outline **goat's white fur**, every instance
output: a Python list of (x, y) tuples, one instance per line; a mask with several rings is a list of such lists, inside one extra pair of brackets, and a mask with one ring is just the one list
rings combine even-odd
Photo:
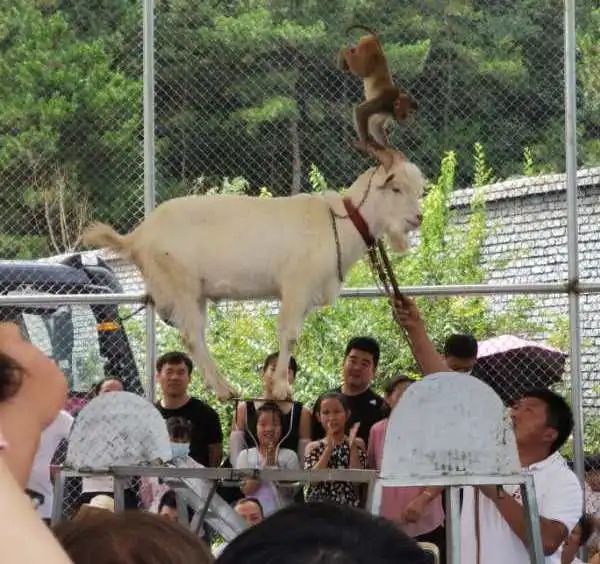
[[(108, 225), (95, 223), (84, 232), (86, 244), (108, 247), (135, 264), (140, 270), (159, 314), (170, 319), (179, 329), (207, 383), (221, 399), (229, 397), (235, 392), (220, 375), (205, 344), (207, 299), (281, 298), (281, 307), (278, 321), (280, 349), (272, 390), (273, 397), (282, 398), (288, 395), (287, 366), (304, 318), (313, 307), (332, 303), (339, 293), (341, 285), (338, 277), (336, 248), (328, 209), (345, 216), (341, 194), (326, 191), (323, 195), (314, 194), (264, 199), (245, 196), (191, 196), (172, 199), (160, 205), (131, 233), (121, 236)], [(375, 238), (387, 235), (393, 248), (399, 251), (407, 249), (407, 233), (418, 226), (420, 213), (419, 201), (425, 181), (418, 167), (404, 159), (403, 154), (387, 150), (386, 166), (370, 169), (360, 175), (345, 194), (357, 206), (371, 183), (370, 191), (360, 210)], [(350, 219), (337, 219), (343, 276), (365, 252), (366, 246)]]

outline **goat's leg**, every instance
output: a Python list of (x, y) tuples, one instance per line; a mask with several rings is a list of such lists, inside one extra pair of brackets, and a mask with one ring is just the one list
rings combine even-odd
[(281, 400), (290, 398), (292, 394), (292, 389), (288, 379), (288, 370), (290, 357), (294, 351), (299, 334), (300, 329), (308, 308), (304, 296), (292, 295), (294, 296), (284, 296), (282, 299), (281, 308), (278, 321), (279, 333), (279, 354), (272, 382), (267, 384), (267, 396), (272, 395), (273, 398)]
[(177, 317), (178, 321), (185, 343), (203, 375), (205, 382), (215, 393), (219, 400), (226, 400), (236, 396), (237, 392), (221, 375), (206, 345), (205, 336), (207, 321), (207, 306), (205, 298), (201, 298), (193, 305), (189, 304), (186, 308), (179, 311)]

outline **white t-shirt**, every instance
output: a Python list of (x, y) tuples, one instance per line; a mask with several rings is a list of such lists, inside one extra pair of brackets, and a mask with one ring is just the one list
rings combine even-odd
[(53, 501), (53, 487), (50, 478), (50, 464), (53, 457), (60, 442), (67, 439), (73, 422), (73, 418), (67, 411), (60, 411), (55, 419), (41, 434), (39, 445), (33, 463), (31, 472), (28, 483), (27, 488), (43, 495), (45, 500), (37, 509), (38, 514), (43, 518), (50, 518), (51, 516)]
[[(533, 473), (537, 503), (540, 516), (564, 524), (570, 534), (582, 514), (583, 502), (582, 488), (576, 476), (569, 468), (561, 455), (557, 452), (542, 460), (522, 470)], [(491, 500), (481, 493), (479, 499), (480, 543), (480, 564), (528, 564), (530, 561), (527, 549), (523, 543), (514, 533)], [(463, 504), (461, 515), (461, 564), (477, 564), (477, 543), (475, 529), (475, 503), (474, 488), (464, 488)], [(505, 491), (521, 504), (521, 498), (519, 486), (504, 486)], [(545, 564), (560, 564), (560, 547), (554, 554), (545, 558)]]
[[(251, 497), (257, 498), (261, 503), (265, 517), (269, 516), (279, 509), (292, 503), (295, 491), (295, 487), (276, 486), (273, 482), (262, 481), (259, 488)], [(264, 462), (257, 448), (252, 448), (241, 451), (238, 457), (235, 467), (243, 469), (250, 468), (264, 468)], [(277, 457), (277, 467), (281, 469), (290, 470), (300, 470), (299, 461), (296, 452), (284, 448), (278, 450)]]

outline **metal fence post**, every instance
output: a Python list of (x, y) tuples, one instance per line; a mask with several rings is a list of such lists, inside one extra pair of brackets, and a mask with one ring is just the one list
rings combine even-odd
[(569, 300), (568, 302), (569, 312), (570, 360), (572, 409), (574, 418), (573, 449), (575, 470), (582, 483), (584, 479), (583, 430), (581, 367), (581, 355), (580, 301), (579, 299), (578, 216), (577, 159), (576, 130), (576, 53), (575, 18), (575, 0), (565, 0), (564, 6), (565, 68), (565, 147), (566, 169), (567, 222)]
[[(155, 93), (154, 66), (154, 0), (144, 0), (143, 31), (143, 54), (144, 68), (143, 83), (144, 115), (144, 212), (146, 216), (155, 208), (155, 102), (154, 97)], [(146, 395), (150, 401), (154, 401), (155, 391), (154, 377), (155, 373), (156, 339), (155, 308), (149, 303), (146, 309), (146, 353), (145, 357)]]

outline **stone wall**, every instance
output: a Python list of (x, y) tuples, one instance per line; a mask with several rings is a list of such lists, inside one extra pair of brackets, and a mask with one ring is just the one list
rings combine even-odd
[[(567, 213), (565, 176), (561, 174), (518, 178), (487, 186), (485, 192), (488, 233), (482, 253), (488, 282), (496, 284), (519, 284), (566, 281), (568, 271), (567, 244)], [(600, 168), (579, 170), (578, 175), (580, 281), (600, 282)], [(597, 368), (600, 360), (600, 295), (590, 294), (581, 297), (582, 347), (582, 374), (584, 382), (584, 402), (586, 406), (600, 407), (595, 388), (600, 382)], [(553, 314), (567, 316), (567, 297), (563, 295), (535, 296), (536, 307), (531, 310), (532, 318), (543, 323)], [(456, 193), (452, 201), (456, 221), (461, 224), (467, 219), (469, 211), (468, 204), (474, 193), (468, 189)], [(494, 306), (500, 308), (508, 298), (500, 297), (493, 299)]]

